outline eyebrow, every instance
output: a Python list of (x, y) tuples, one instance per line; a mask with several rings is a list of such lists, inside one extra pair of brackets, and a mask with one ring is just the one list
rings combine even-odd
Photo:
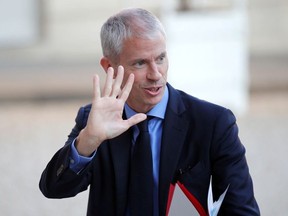
[[(129, 64), (131, 64), (131, 65), (140, 61), (145, 61), (145, 62), (149, 61), (149, 59), (143, 58), (137, 58), (139, 59), (134, 59), (130, 61), (129, 60)], [(166, 56), (168, 54), (166, 53), (168, 52), (164, 51), (163, 52), (159, 54), (156, 58), (157, 59), (160, 57)]]
[(167, 55), (167, 52), (165, 51), (163, 52), (159, 55), (158, 54), (157, 58), (162, 57)]

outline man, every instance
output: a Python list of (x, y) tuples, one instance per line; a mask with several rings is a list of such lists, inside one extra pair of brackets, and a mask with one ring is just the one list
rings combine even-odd
[[(214, 199), (218, 199), (228, 186), (228, 190), (220, 209), (219, 215), (260, 215), (258, 207), (254, 197), (252, 183), (245, 157), (245, 150), (238, 137), (238, 131), (235, 118), (231, 111), (219, 106), (200, 100), (174, 88), (167, 83), (168, 59), (166, 48), (166, 37), (164, 29), (158, 19), (146, 10), (140, 9), (126, 9), (108, 19), (101, 29), (101, 38), (103, 53), (103, 57), (100, 62), (107, 75), (104, 86), (101, 92), (99, 78), (96, 74), (93, 79), (94, 93), (92, 104), (81, 108), (76, 118), (76, 124), (69, 136), (65, 146), (58, 151), (51, 160), (42, 174), (40, 182), (40, 188), (45, 197), (56, 198), (72, 197), (90, 187), (87, 215), (168, 215), (174, 187), (177, 183), (201, 215), (207, 215), (207, 198), (210, 179), (212, 177)], [(138, 145), (138, 136), (142, 138), (144, 133), (140, 127), (140, 122), (146, 122), (148, 118), (149, 150), (135, 150), (145, 145)], [(147, 152), (145, 162), (136, 167), (137, 161)], [(143, 174), (144, 169), (147, 173)]]

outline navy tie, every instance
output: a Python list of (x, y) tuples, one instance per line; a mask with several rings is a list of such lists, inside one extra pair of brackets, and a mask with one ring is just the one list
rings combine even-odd
[(133, 151), (131, 160), (130, 181), (130, 193), (129, 191), (130, 199), (129, 201), (130, 205), (130, 212), (131, 216), (141, 216), (139, 215), (148, 216), (153, 216), (153, 173), (152, 156), (150, 142), (150, 137), (148, 129), (148, 118), (144, 121), (137, 124), (140, 132), (135, 144)]

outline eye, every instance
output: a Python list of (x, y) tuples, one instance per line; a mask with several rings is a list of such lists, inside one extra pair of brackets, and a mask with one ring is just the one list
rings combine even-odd
[(158, 64), (162, 64), (165, 60), (166, 57), (164, 53), (163, 55), (160, 55), (156, 60), (157, 65)]
[(140, 60), (136, 62), (132, 65), (135, 66), (137, 68), (143, 68), (146, 63), (145, 60)]

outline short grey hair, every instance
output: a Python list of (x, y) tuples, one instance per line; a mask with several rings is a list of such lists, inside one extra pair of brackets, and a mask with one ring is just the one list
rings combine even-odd
[(115, 15), (111, 16), (102, 26), (100, 35), (103, 55), (116, 63), (119, 55), (121, 54), (123, 42), (127, 39), (134, 37), (146, 39), (150, 39), (154, 37), (159, 32), (166, 38), (166, 34), (162, 24), (157, 17), (150, 12), (144, 9), (138, 8), (131, 8), (129, 9), (125, 9), (121, 11)]

